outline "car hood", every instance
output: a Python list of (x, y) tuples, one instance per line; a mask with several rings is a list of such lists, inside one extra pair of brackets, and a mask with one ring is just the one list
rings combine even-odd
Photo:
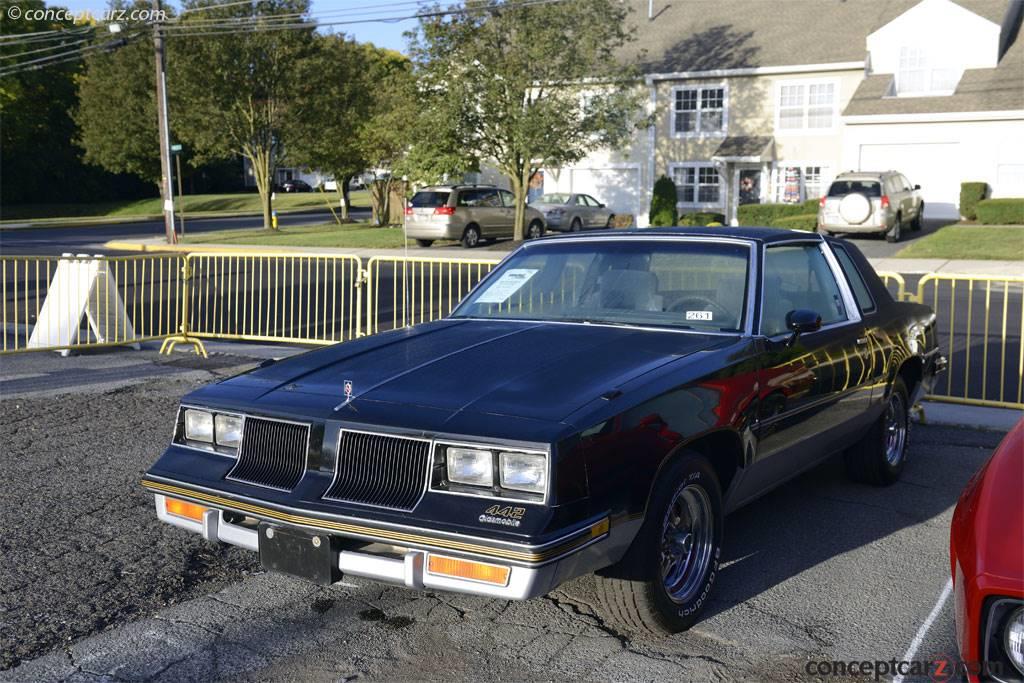
[(507, 321), (445, 320), (356, 341), (289, 359), (233, 379), (225, 384), (246, 388), (250, 399), (278, 403), (283, 392), (321, 397), (333, 407), (346, 403), (346, 386), (351, 388), (350, 406), (355, 409), (369, 401), (444, 409), (453, 415), (463, 411), (560, 421), (582, 406), (625, 383), (680, 358), (727, 343), (728, 337), (607, 326)]

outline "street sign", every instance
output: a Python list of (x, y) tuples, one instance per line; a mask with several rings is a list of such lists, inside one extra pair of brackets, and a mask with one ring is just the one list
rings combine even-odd
[(180, 153), (182, 150), (182, 145), (180, 144), (172, 144), (170, 147), (171, 152), (174, 154)]

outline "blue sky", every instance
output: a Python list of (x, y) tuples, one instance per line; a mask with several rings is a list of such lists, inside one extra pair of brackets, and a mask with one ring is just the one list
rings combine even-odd
[[(369, 3), (365, 0), (312, 0), (312, 12), (316, 15), (333, 12), (333, 20), (357, 19), (370, 18), (366, 13), (376, 10), (398, 16), (411, 14), (416, 11), (411, 2), (401, 2), (401, 0), (383, 0), (374, 4)], [(378, 46), (404, 51), (406, 44), (402, 33), (415, 27), (416, 23), (413, 19), (399, 22), (354, 23), (342, 26), (326, 27), (325, 31), (343, 32), (354, 37), (361, 42), (371, 42)], [(106, 0), (47, 0), (47, 5), (56, 6), (64, 6), (73, 12), (91, 11), (96, 14), (101, 13), (107, 5)], [(165, 4), (177, 7), (178, 3), (173, 0), (164, 0)], [(387, 7), (393, 4), (405, 5), (401, 7)]]

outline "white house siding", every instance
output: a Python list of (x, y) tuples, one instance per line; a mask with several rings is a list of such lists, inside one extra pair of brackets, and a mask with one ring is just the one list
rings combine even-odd
[(857, 123), (848, 122), (845, 130), (843, 150), (843, 168), (855, 170), (896, 170), (905, 174), (912, 184), (921, 184), (928, 218), (955, 219), (959, 216), (959, 184), (964, 181), (982, 181), (988, 183), (994, 197), (1024, 196), (1024, 112), (1016, 118), (1005, 120), (977, 120), (977, 115), (971, 115), (975, 120), (947, 121), (916, 120), (898, 123), (888, 122), (871, 123), (866, 120), (873, 117), (858, 117)]

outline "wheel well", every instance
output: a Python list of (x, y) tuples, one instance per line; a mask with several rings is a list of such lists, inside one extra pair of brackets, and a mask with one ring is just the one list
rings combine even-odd
[(471, 228), (474, 229), (479, 233), (481, 232), (479, 225), (474, 222), (470, 222), (472, 223), (467, 224), (463, 232), (463, 237)]
[(713, 467), (718, 478), (723, 494), (729, 487), (743, 458), (743, 447), (739, 436), (732, 431), (718, 431), (697, 439), (687, 444), (685, 448), (695, 451), (706, 457)]
[(923, 361), (917, 357), (910, 357), (900, 367), (897, 374), (903, 380), (908, 392), (908, 396), (912, 399), (918, 386), (922, 380), (923, 374)]

